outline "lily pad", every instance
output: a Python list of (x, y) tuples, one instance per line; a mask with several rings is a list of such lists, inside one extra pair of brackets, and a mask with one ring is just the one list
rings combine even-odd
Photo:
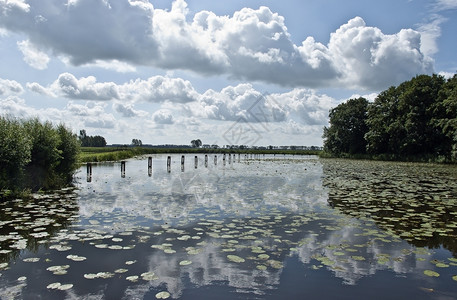
[(235, 255), (227, 255), (227, 257), (230, 261), (234, 262), (239, 263), (245, 262), (245, 259)]
[(431, 277), (439, 277), (440, 275), (440, 274), (434, 271), (430, 270), (424, 270), (424, 274)]
[(170, 297), (170, 293), (166, 291), (161, 291), (163, 292), (160, 292), (155, 295), (157, 299), (166, 299)]
[(150, 281), (155, 280), (159, 278), (154, 272), (146, 272), (141, 274), (141, 278), (146, 281)]

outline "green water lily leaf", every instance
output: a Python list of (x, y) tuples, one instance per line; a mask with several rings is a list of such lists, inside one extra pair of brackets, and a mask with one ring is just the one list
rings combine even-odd
[(434, 271), (430, 270), (424, 270), (424, 274), (431, 277), (439, 277), (440, 275), (440, 274)]
[(188, 260), (182, 260), (184, 261), (180, 261), (179, 264), (179, 265), (184, 266), (186, 266), (192, 264), (192, 261)]
[(227, 255), (227, 257), (230, 261), (234, 262), (239, 263), (245, 262), (245, 259), (235, 255)]
[(455, 276), (452, 276), (452, 279), (455, 281), (457, 281), (457, 275), (453, 275)]

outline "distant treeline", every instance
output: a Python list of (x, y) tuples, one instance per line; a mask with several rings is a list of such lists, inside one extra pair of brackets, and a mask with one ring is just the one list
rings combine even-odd
[(79, 140), (80, 140), (82, 148), (83, 147), (104, 147), (107, 145), (106, 141), (104, 137), (98, 135), (94, 136), (89, 136), (86, 134), (86, 130), (80, 130)]
[(451, 78), (446, 80), (443, 76), (435, 75), (419, 75), (401, 84), (397, 87), (392, 87), (380, 93), (372, 103), (363, 98), (351, 99), (332, 109), (329, 114), (330, 126), (324, 128), (324, 151), (333, 156), (368, 157), (384, 159), (415, 160), (425, 160), (449, 162), (457, 162), (457, 73)]
[(48, 122), (41, 122), (37, 119), (21, 120), (0, 115), (0, 197), (6, 193), (15, 193), (27, 190), (51, 189), (64, 186), (71, 182), (77, 165), (77, 161), (80, 145), (77, 135), (63, 125), (55, 126)]

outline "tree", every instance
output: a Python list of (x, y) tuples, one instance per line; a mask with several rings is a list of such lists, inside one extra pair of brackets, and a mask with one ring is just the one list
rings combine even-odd
[(138, 147), (142, 146), (142, 141), (139, 139), (132, 139), (132, 143), (130, 143), (134, 146)]
[(330, 127), (324, 127), (324, 132), (323, 136), (324, 140), (324, 150), (330, 153), (337, 154), (348, 153), (352, 154), (359, 153), (365, 153), (366, 149), (366, 141), (364, 137), (368, 130), (366, 122), (368, 106), (368, 102), (365, 98), (361, 97), (356, 99), (351, 99), (330, 110), (329, 119)]
[(201, 147), (202, 143), (203, 142), (199, 139), (195, 140), (193, 140), (192, 139), (191, 144), (193, 148), (197, 148)]
[(107, 143), (104, 137), (98, 135), (96, 136), (87, 136), (86, 131), (84, 130), (80, 130), (79, 140), (80, 140), (82, 148), (83, 147), (105, 147)]
[(378, 154), (383, 153), (398, 155), (434, 154), (442, 140), (442, 136), (432, 123), (435, 104), (438, 98), (438, 95), (444, 83), (444, 77), (436, 75), (420, 75), (413, 78), (409, 81), (404, 82), (397, 87), (392, 87), (380, 93), (368, 110), (368, 117), (367, 122), (369, 129), (366, 135), (368, 153)]
[(440, 91), (437, 103), (434, 108), (434, 119), (431, 121), (435, 128), (441, 132), (443, 138), (440, 144), (440, 153), (445, 153), (452, 161), (457, 161), (457, 73), (452, 78), (448, 79)]

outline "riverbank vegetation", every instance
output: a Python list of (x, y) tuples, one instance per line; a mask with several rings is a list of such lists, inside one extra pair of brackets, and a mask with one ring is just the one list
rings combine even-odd
[(41, 122), (37, 119), (21, 120), (5, 116), (0, 116), (0, 197), (20, 194), (26, 191), (32, 191), (52, 189), (62, 187), (72, 182), (74, 172), (78, 165), (78, 156), (80, 145), (77, 136), (62, 124), (56, 126), (48, 122)]
[(329, 119), (330, 126), (324, 128), (324, 152), (323, 157), (328, 156), (360, 158), (370, 158), (386, 160), (428, 161), (457, 163), (457, 73), (453, 78), (447, 79), (438, 75), (419, 75), (403, 83), (396, 87), (392, 87), (380, 93), (372, 103), (362, 97), (349, 100), (330, 110)]

